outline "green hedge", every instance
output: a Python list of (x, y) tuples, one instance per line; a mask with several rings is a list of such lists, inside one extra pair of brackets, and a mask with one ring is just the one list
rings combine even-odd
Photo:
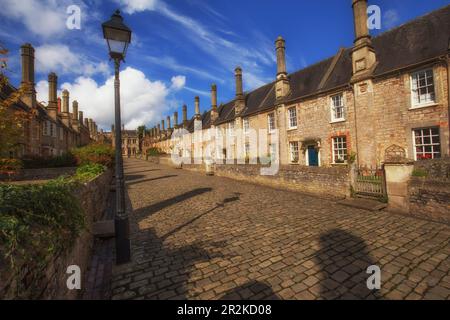
[(63, 176), (43, 184), (23, 185), (0, 184), (0, 265), (6, 265), (14, 275), (15, 280), (14, 287), (15, 297), (21, 298), (33, 298), (35, 293), (24, 290), (27, 286), (22, 281), (24, 276), (23, 271), (28, 269), (30, 273), (27, 277), (31, 281), (35, 281), (41, 277), (49, 261), (59, 253), (71, 248), (74, 242), (85, 227), (85, 215), (78, 200), (74, 194), (75, 189), (82, 183), (91, 180), (105, 171), (106, 167), (100, 164), (86, 164), (78, 168), (73, 176)]
[(27, 282), (34, 281), (42, 276), (43, 272), (51, 258), (70, 247), (85, 226), (84, 214), (80, 205), (73, 192), (77, 184), (73, 180), (61, 179), (52, 180), (45, 184), (25, 185), (18, 185), (0, 184), (0, 261), (0, 265), (7, 265), (15, 277), (14, 289), (16, 297), (33, 297), (33, 293), (23, 291), (26, 286), (22, 281), (24, 275), (23, 271), (28, 269)]
[(23, 167), (27, 169), (44, 168), (68, 167), (72, 167), (76, 165), (76, 159), (72, 153), (68, 152), (60, 156), (47, 157), (35, 156), (30, 155), (23, 158)]

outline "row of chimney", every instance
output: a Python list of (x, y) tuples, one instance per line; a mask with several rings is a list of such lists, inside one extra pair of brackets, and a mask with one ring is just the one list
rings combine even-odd
[[(55, 121), (59, 117), (66, 127), (71, 127), (77, 131), (79, 131), (81, 126), (85, 126), (89, 131), (91, 136), (98, 134), (98, 125), (90, 118), (83, 119), (83, 111), (79, 111), (78, 103), (75, 99), (72, 103), (72, 113), (69, 112), (69, 94), (68, 90), (63, 90), (62, 95), (62, 101), (57, 96), (57, 86), (58, 76), (52, 71), (48, 76), (48, 104), (46, 108), (48, 115)], [(22, 77), (21, 86), (24, 91), (23, 101), (32, 108), (36, 107), (35, 74), (34, 70), (35, 58), (35, 51), (31, 44), (27, 43), (21, 46), (22, 72)]]
[[(352, 50), (352, 66), (353, 76), (351, 82), (353, 83), (367, 79), (371, 74), (376, 64), (376, 57), (367, 25), (367, 0), (352, 0), (352, 5), (354, 17), (355, 38)], [(275, 85), (275, 91), (276, 99), (279, 100), (287, 96), (291, 92), (290, 81), (286, 68), (285, 45), (285, 41), (281, 36), (276, 39), (275, 44), (277, 64), (277, 71)], [(238, 66), (235, 70), (235, 77), (236, 95), (234, 105), (235, 111), (235, 115), (239, 116), (245, 108), (245, 98), (243, 90), (242, 69)], [(218, 118), (217, 101), (217, 86), (212, 83), (211, 90), (211, 122), (213, 122)], [(154, 137), (160, 136), (161, 130), (165, 131), (165, 123), (163, 119), (160, 124), (151, 129), (150, 135)], [(195, 119), (201, 119), (199, 96), (195, 97)], [(182, 109), (183, 111), (183, 127), (187, 126), (187, 108), (185, 104)], [(173, 116), (174, 120), (174, 127), (178, 127), (178, 115), (176, 111)], [(167, 129), (171, 129), (170, 116), (167, 116)]]

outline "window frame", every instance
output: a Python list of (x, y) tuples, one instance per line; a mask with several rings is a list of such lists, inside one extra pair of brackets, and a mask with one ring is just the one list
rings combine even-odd
[[(271, 133), (275, 132), (276, 128), (275, 119), (275, 114), (272, 112), (267, 115), (268, 125), (268, 132)], [(273, 123), (273, 128), (272, 126)]]
[[(330, 96), (330, 105), (331, 121), (332, 123), (346, 121), (346, 111), (344, 98), (344, 94), (343, 93), (340, 93)], [(336, 109), (339, 108), (337, 107), (342, 108), (342, 117), (337, 118), (336, 115)], [(334, 99), (335, 97), (340, 97), (341, 105), (336, 107)]]
[[(441, 136), (440, 127), (438, 126), (429, 126), (431, 127), (427, 127), (413, 128), (411, 131), (412, 135), (412, 139), (414, 159), (416, 161), (441, 158), (442, 154)], [(418, 146), (416, 143), (416, 140), (415, 131), (419, 131), (417, 130), (421, 130), (422, 135), (421, 136), (422, 143), (419, 146), (420, 147), (421, 147), (423, 151), (425, 147), (430, 146), (432, 151), (431, 152), (431, 158), (420, 158), (420, 160), (417, 156), (417, 151), (416, 149)], [(430, 138), (430, 143), (426, 144), (423, 142), (424, 140), (423, 130), (429, 130), (430, 135), (426, 136)], [(437, 131), (437, 135), (433, 135), (430, 130), (433, 130), (431, 129), (436, 129)], [(438, 142), (439, 143), (433, 143), (432, 139), (437, 136)], [(439, 146), (439, 151), (435, 153), (434, 148), (435, 146)], [(438, 154), (440, 156), (436, 157), (435, 158), (434, 154)], [(424, 155), (428, 152), (424, 151), (422, 152)]]
[[(434, 71), (432, 67), (424, 69), (423, 69), (410, 73), (410, 83), (411, 105), (411, 109), (420, 108), (434, 105), (437, 103), (436, 94), (436, 87), (435, 80)], [(418, 87), (414, 90), (413, 83), (415, 82), (414, 77), (415, 76), (421, 73), (425, 73), (425, 76), (427, 72), (431, 72), (431, 78), (433, 82), (432, 87), (433, 85), (433, 99), (432, 101), (420, 102), (416, 102), (416, 94), (420, 100), (420, 96), (419, 89), (424, 87)], [(428, 77), (426, 75), (425, 77), (425, 81), (426, 81)], [(426, 89), (429, 86), (425, 86)]]
[(250, 131), (250, 122), (248, 117), (242, 119), (243, 123), (242, 122), (243, 128), (243, 132), (244, 134), (248, 134)]
[[(297, 141), (289, 141), (288, 146), (289, 144), (289, 162), (292, 164), (298, 164), (299, 162), (299, 142)], [(294, 161), (295, 159), (293, 156), (293, 151), (292, 146), (295, 145), (296, 145), (296, 152), (297, 156), (296, 161)]]
[[(297, 129), (298, 125), (297, 112), (297, 108), (295, 106), (287, 109), (287, 114), (288, 126), (288, 130), (290, 130)], [(293, 127), (291, 124), (291, 118), (294, 119), (295, 119), (295, 124)], [(291, 117), (291, 110), (294, 110), (295, 112), (295, 117)]]
[[(332, 163), (335, 164), (346, 164), (348, 161), (348, 145), (347, 136), (343, 135), (338, 135), (340, 136), (333, 136), (331, 141), (332, 145)], [(336, 152), (338, 152), (337, 154), (339, 155), (339, 150), (345, 150), (345, 155), (343, 161), (344, 162), (336, 162)], [(340, 148), (336, 149), (335, 146), (335, 139), (345, 139), (341, 142), (339, 143), (344, 144), (345, 142), (345, 148)]]

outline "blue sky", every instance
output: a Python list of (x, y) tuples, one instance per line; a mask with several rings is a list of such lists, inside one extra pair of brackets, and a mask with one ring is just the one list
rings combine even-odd
[[(220, 102), (226, 102), (234, 97), (234, 67), (240, 65), (243, 69), (245, 90), (253, 89), (274, 79), (276, 70), (274, 40), (281, 34), (286, 40), (288, 71), (292, 72), (335, 54), (340, 47), (350, 47), (354, 39), (351, 0), (318, 0), (314, 1), (286, 0), (109, 0), (59, 0), (0, 0), (2, 27), (0, 31), (0, 43), (10, 50), (8, 58), (8, 73), (15, 85), (20, 84), (20, 44), (30, 42), (36, 49), (36, 80), (39, 101), (47, 101), (46, 80), (48, 72), (53, 71), (59, 75), (59, 89), (66, 88), (71, 92), (71, 99), (77, 99), (86, 116), (95, 118), (100, 126), (107, 129), (113, 121), (112, 64), (108, 61), (107, 50), (101, 32), (101, 22), (107, 20), (115, 9), (120, 8), (126, 23), (133, 31), (133, 39), (121, 74), (123, 119), (129, 129), (143, 123), (149, 126), (178, 110), (180, 120), (182, 103), (188, 104), (189, 115), (192, 115), (194, 97), (199, 94), (201, 101), (201, 111), (207, 110), (210, 106), (209, 92), (211, 83), (217, 83)], [(372, 36), (448, 4), (448, 0), (372, 0), (368, 2), (381, 7), (382, 29), (373, 31)], [(65, 25), (68, 7), (74, 4), (81, 8), (81, 30), (69, 30)]]

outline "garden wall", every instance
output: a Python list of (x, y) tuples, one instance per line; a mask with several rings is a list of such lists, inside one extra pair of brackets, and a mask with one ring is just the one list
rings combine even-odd
[[(323, 196), (330, 198), (344, 198), (350, 196), (350, 178), (348, 166), (324, 167), (313, 167), (297, 165), (281, 165), (276, 175), (261, 175), (260, 171), (263, 166), (247, 164), (221, 165), (214, 165), (214, 175), (227, 177), (248, 182), (258, 183), (264, 185)], [(183, 164), (183, 169), (198, 171), (205, 171), (205, 164)]]
[(414, 164), (414, 173), (408, 184), (409, 204), (409, 210), (412, 215), (424, 217), (443, 222), (450, 223), (450, 158), (419, 161)]
[[(93, 223), (101, 219), (107, 206), (107, 201), (112, 175), (112, 170), (107, 170), (106, 172), (87, 183), (83, 184), (76, 192), (76, 197), (78, 198), (86, 216), (86, 228), (76, 240), (71, 250), (63, 253), (56, 257), (47, 265), (45, 273), (40, 279), (31, 282), (27, 280), (27, 271), (25, 271), (25, 277), (20, 280), (24, 283), (26, 291), (32, 292), (32, 298), (47, 299), (76, 299), (80, 297), (84, 286), (83, 279), (88, 266), (91, 256), (94, 238), (92, 233)], [(68, 290), (66, 283), (69, 275), (65, 273), (69, 265), (76, 265), (80, 267), (81, 271), (81, 290)], [(0, 284), (0, 298), (10, 299), (15, 298), (12, 294), (12, 277), (4, 274), (0, 277), (7, 280)]]

